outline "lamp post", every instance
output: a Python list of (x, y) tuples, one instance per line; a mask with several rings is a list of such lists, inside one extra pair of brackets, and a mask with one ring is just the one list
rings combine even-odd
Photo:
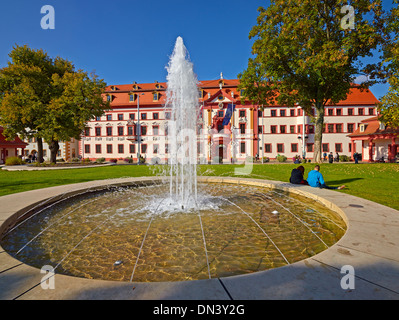
[[(140, 165), (140, 150), (141, 134), (140, 117), (140, 94), (138, 94), (137, 97), (137, 110), (138, 114), (137, 125), (137, 140), (138, 144), (137, 157), (137, 165)], [(144, 93), (141, 93), (141, 95), (144, 95)]]

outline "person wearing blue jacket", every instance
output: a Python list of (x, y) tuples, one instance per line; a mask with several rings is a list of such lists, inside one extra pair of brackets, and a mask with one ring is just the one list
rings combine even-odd
[(307, 181), (308, 183), (311, 187), (315, 187), (329, 189), (342, 189), (346, 187), (344, 185), (339, 187), (330, 187), (326, 185), (322, 174), (320, 172), (320, 166), (318, 165), (316, 165), (314, 169), (315, 170), (310, 171), (308, 175)]

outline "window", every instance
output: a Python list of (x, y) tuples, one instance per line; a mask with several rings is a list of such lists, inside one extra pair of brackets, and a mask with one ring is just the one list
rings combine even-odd
[(107, 153), (110, 154), (112, 153), (112, 144), (107, 144), (106, 147)]
[(124, 153), (124, 145), (122, 144), (118, 144), (118, 153), (120, 154)]
[(165, 144), (165, 154), (168, 154), (169, 152), (169, 144)]
[(369, 108), (369, 109), (368, 112), (369, 110), (369, 115), (374, 115), (374, 108)]
[(353, 111), (354, 109), (353, 108), (349, 108), (348, 111), (348, 115), (351, 116), (353, 115)]
[(284, 144), (282, 144), (278, 143), (277, 146), (277, 152), (280, 153), (284, 153)]
[(130, 94), (129, 96), (129, 100), (130, 102), (134, 102), (135, 100), (135, 95), (134, 94)]
[(101, 145), (97, 144), (95, 146), (95, 150), (97, 154), (100, 154), (101, 152)]
[(224, 111), (218, 111), (218, 117), (224, 117)]
[(90, 145), (85, 145), (84, 151), (86, 152), (84, 153), (90, 153)]
[(131, 113), (130, 115), (129, 113), (129, 118), (130, 120), (134, 120), (135, 118), (135, 114)]
[(106, 135), (108, 136), (112, 136), (112, 127), (106, 127)]
[(266, 154), (267, 153), (271, 153), (272, 148), (271, 144), (265, 144), (264, 149)]
[(263, 127), (262, 126), (258, 126), (258, 133), (261, 134), (263, 133)]
[(281, 117), (285, 117), (286, 113), (286, 110), (282, 110), (284, 109), (280, 110), (280, 115)]
[(263, 114), (262, 110), (258, 110), (258, 116), (260, 119), (263, 115)]
[(309, 134), (313, 134), (314, 132), (314, 126), (313, 125), (309, 125), (308, 128), (308, 132)]
[(118, 136), (123, 136), (124, 134), (124, 128), (122, 127), (118, 127)]
[(153, 118), (154, 120), (158, 120), (159, 118), (159, 113), (153, 113)]
[(312, 143), (308, 143), (307, 146), (307, 152), (313, 152), (313, 150), (314, 144)]
[(153, 101), (158, 101), (159, 99), (159, 93), (155, 92), (153, 94)]
[(171, 113), (169, 112), (165, 112), (165, 119), (170, 120), (171, 118)]
[(286, 133), (286, 126), (284, 125), (280, 125), (280, 133)]
[(295, 109), (290, 109), (290, 116), (293, 117), (295, 116)]
[(298, 125), (297, 128), (298, 129), (297, 132), (299, 134), (303, 133), (302, 132), (302, 126), (300, 125)]
[(327, 143), (323, 143), (322, 146), (322, 151), (325, 152), (329, 152), (329, 144)]
[(244, 124), (240, 124), (240, 134), (245, 134), (246, 125)]
[(342, 109), (336, 109), (336, 114), (337, 116), (341, 116), (342, 114)]
[(129, 126), (128, 129), (128, 136), (132, 136), (135, 135), (134, 130), (135, 132), (135, 127), (131, 126)]
[(95, 136), (101, 136), (101, 127), (96, 127), (95, 130)]
[(141, 153), (145, 154), (146, 152), (147, 154), (147, 145), (145, 144), (141, 144)]
[(159, 135), (159, 126), (153, 126), (153, 135), (155, 136)]
[(90, 128), (85, 128), (84, 135), (86, 136), (90, 136)]
[(354, 125), (352, 122), (351, 124), (347, 124), (347, 130), (349, 133), (353, 133), (354, 131)]
[(118, 114), (118, 120), (121, 121), (125, 118), (124, 117), (123, 114)]
[(146, 120), (147, 118), (147, 114), (146, 113), (142, 113), (141, 116), (141, 120)]
[(240, 110), (239, 113), (239, 117), (245, 117), (246, 115), (246, 111), (244, 110)]
[(336, 143), (335, 146), (335, 152), (342, 152), (342, 143)]
[(269, 131), (273, 134), (277, 133), (277, 126), (276, 125), (272, 125), (270, 128), (271, 130)]
[(108, 121), (112, 121), (112, 114), (108, 114), (107, 116), (106, 114), (106, 120)]
[(240, 145), (240, 153), (245, 154), (246, 152), (246, 146), (245, 142), (241, 142)]
[(159, 146), (158, 144), (154, 144), (153, 147), (153, 154), (158, 154)]
[(291, 125), (290, 128), (290, 133), (293, 134), (295, 133), (295, 125)]
[(332, 124), (328, 124), (327, 127), (327, 132), (329, 133), (333, 133), (334, 131), (334, 125)]
[(107, 102), (111, 102), (112, 100), (112, 96), (111, 95), (107, 95)]
[(298, 152), (298, 144), (296, 143), (292, 143), (291, 146), (291, 152), (295, 153)]
[(327, 110), (328, 114), (328, 116), (333, 116), (334, 114), (334, 109), (331, 109), (331, 108)]
[(96, 116), (96, 121), (101, 121), (101, 116)]
[(143, 136), (147, 135), (147, 127), (145, 126), (141, 126), (141, 135)]
[(336, 124), (336, 133), (342, 133), (342, 124)]
[(363, 116), (364, 114), (364, 108), (359, 108), (358, 111), (358, 115), (359, 115)]
[(132, 155), (133, 154), (136, 152), (135, 144), (130, 144), (129, 147), (129, 151)]
[(271, 117), (276, 117), (277, 110), (276, 112), (276, 110), (271, 110)]

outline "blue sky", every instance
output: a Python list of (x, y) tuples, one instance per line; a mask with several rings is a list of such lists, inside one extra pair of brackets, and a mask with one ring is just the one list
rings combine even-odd
[[(248, 38), (249, 31), (256, 24), (257, 10), (260, 6), (268, 7), (269, 1), (261, 0), (203, 0), (199, 1), (189, 0), (150, 0), (146, 1), (126, 0), (105, 1), (101, 0), (14, 0), (1, 3), (0, 20), (1, 39), (0, 44), (0, 67), (6, 66), (8, 55), (14, 44), (28, 45), (32, 48), (42, 48), (51, 56), (60, 56), (74, 62), (75, 66), (89, 72), (93, 71), (109, 84), (126, 84), (134, 81), (141, 82), (165, 81), (167, 65), (177, 37), (182, 36), (189, 53), (199, 80), (211, 80), (218, 79), (222, 71), (225, 79), (234, 78), (246, 68), (248, 59), (251, 55), (252, 42)], [(55, 30), (43, 30), (39, 24), (43, 16), (40, 12), (43, 5), (52, 5), (55, 10)], [(387, 87), (379, 85), (371, 88), (378, 99), (386, 92)]]

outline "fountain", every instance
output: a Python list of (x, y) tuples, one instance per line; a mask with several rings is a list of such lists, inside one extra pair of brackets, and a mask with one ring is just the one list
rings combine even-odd
[(168, 138), (170, 158), (169, 157), (170, 171), (170, 192), (171, 198), (183, 208), (192, 203), (197, 201), (197, 158), (196, 145), (197, 141), (196, 130), (196, 126), (198, 117), (199, 105), (198, 81), (193, 69), (193, 65), (189, 60), (188, 53), (181, 37), (177, 37), (175, 47), (169, 63), (167, 81), (168, 85), (167, 90), (167, 100), (165, 108), (170, 109), (171, 113), (171, 118), (168, 122)]
[(138, 282), (197, 280), (237, 275), (275, 268), (305, 259), (326, 249), (338, 241), (345, 233), (346, 225), (339, 215), (317, 202), (282, 191), (258, 186), (197, 181), (196, 150), (196, 124), (198, 108), (197, 80), (182, 39), (178, 37), (168, 68), (168, 83), (166, 108), (171, 110), (172, 117), (168, 125), (169, 133), (168, 140), (170, 151), (169, 171), (165, 183), (157, 176), (152, 181), (140, 182), (136, 178), (130, 185), (118, 186), (106, 186), (97, 190), (88, 190), (47, 200), (28, 209), (22, 218), (1, 235), (0, 245), (13, 257), (39, 269), (45, 265), (53, 266), (56, 273), (86, 278)]

